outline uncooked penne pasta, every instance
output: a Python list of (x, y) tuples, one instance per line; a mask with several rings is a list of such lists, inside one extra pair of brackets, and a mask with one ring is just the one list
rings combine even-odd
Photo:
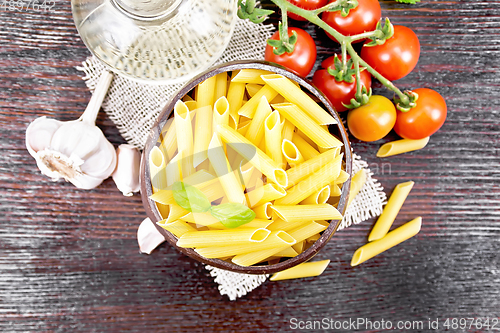
[(342, 154), (322, 167), (316, 172), (311, 174), (306, 178), (288, 190), (287, 191), (287, 195), (282, 198), (280, 198), (275, 201), (275, 205), (293, 205), (297, 204), (309, 196), (323, 188), (324, 186), (328, 185), (336, 179), (339, 175), (342, 161)]
[(288, 234), (294, 238), (298, 242), (302, 241), (310, 237), (323, 231), (328, 227), (328, 223), (324, 221), (309, 221), (311, 222), (304, 223), (295, 228), (288, 231)]
[(349, 173), (343, 170), (341, 170), (341, 171), (338, 178), (333, 182), (336, 184), (341, 184), (346, 182), (350, 177)]
[(299, 253), (293, 248), (293, 244), (292, 246), (288, 247), (281, 251), (277, 253), (273, 254), (273, 256), (282, 257), (294, 257), (298, 255)]
[(425, 147), (429, 141), (429, 137), (418, 140), (404, 139), (390, 142), (386, 143), (380, 147), (376, 155), (378, 157), (387, 157), (396, 155), (404, 153), (421, 149)]
[(368, 240), (370, 242), (375, 240), (380, 239), (385, 236), (391, 227), (397, 215), (413, 186), (415, 182), (411, 181), (401, 183), (396, 186), (382, 212), (369, 235)]
[(290, 166), (290, 167), (294, 167), (304, 162), (304, 158), (294, 143), (286, 139), (283, 139), (281, 147), (281, 151), (286, 160)]
[[(155, 146), (151, 149), (149, 157), (149, 164), (150, 176), (152, 187), (153, 194), (160, 192), (165, 189), (168, 185), (167, 181), (167, 177), (165, 163), (165, 158), (162, 152), (159, 148)], [(169, 206), (161, 203), (155, 203), (158, 211), (162, 217), (167, 216), (169, 212)]]
[[(291, 122), (314, 142), (320, 147), (327, 148), (331, 148), (341, 146), (343, 145), (341, 141), (335, 137), (329, 132), (320, 126), (301, 109), (297, 105), (290, 103), (281, 103), (279, 104), (273, 104), (272, 107), (280, 112), (283, 117)], [(322, 108), (321, 110), (326, 114), (326, 113)]]
[(192, 100), (193, 101), (186, 101), (184, 102), (190, 111), (192, 111), (196, 109), (197, 109), (197, 104), (198, 106), (197, 102)]
[(194, 232), (197, 230), (196, 229), (185, 222), (180, 220), (178, 220), (171, 222), (166, 222), (166, 220), (164, 220), (157, 222), (157, 224), (164, 229), (170, 232), (174, 235), (179, 238), (180, 237), (184, 234), (188, 232)]
[(272, 205), (271, 208), (278, 216), (279, 218), (284, 220), (288, 222), (303, 221), (320, 220), (335, 220), (342, 219), (342, 215), (340, 213), (336, 208), (329, 204), (316, 204), (312, 205), (292, 205), (294, 206), (284, 205), (281, 206), (277, 205)]
[(270, 73), (269, 71), (254, 69), (243, 69), (239, 71), (239, 73), (232, 78), (231, 82), (240, 82), (247, 83), (260, 84), (262, 85), (266, 83), (262, 80), (261, 75), (271, 74)]
[(263, 250), (257, 251), (253, 251), (248, 253), (237, 255), (232, 258), (232, 262), (238, 265), (243, 266), (250, 266), (254, 264), (258, 263), (285, 250), (296, 242), (291, 238), (290, 242), (294, 242), (289, 245), (282, 247), (271, 248)]
[(295, 243), (295, 240), (287, 233), (283, 231), (275, 231), (270, 233), (268, 237), (262, 242), (245, 243), (207, 247), (199, 247), (195, 248), (195, 252), (207, 258), (219, 258), (252, 252), (253, 251), (258, 251), (271, 248), (283, 247), (290, 246), (290, 243)]
[(292, 141), (295, 129), (295, 125), (290, 122), (289, 120), (282, 118), (282, 119), (284, 122), (283, 126), (282, 139), (286, 139), (290, 141)]
[[(230, 110), (230, 116), (235, 126), (239, 123), (239, 117), (238, 110), (241, 108), (245, 91), (245, 83), (234, 82), (230, 81), (228, 89), (227, 98)], [(237, 127), (232, 127), (235, 128)]]
[(206, 106), (196, 110), (195, 128), (193, 148), (193, 166), (196, 167), (208, 158), (207, 153), (209, 143), (212, 136), (212, 106)]
[(181, 101), (178, 101), (174, 107), (174, 120), (176, 128), (176, 133), (178, 149), (180, 152), (182, 150), (183, 160), (181, 164), (182, 168), (182, 176), (186, 177), (190, 175), (195, 172), (193, 165), (193, 132), (190, 114), (189, 110), (185, 104)]
[(228, 125), (229, 121), (229, 104), (225, 96), (223, 96), (216, 100), (216, 101), (214, 105), (213, 116), (213, 132), (217, 131), (216, 130), (216, 126), (219, 124), (223, 124)]
[(296, 133), (295, 133), (293, 137), (292, 141), (296, 146), (305, 160), (309, 160), (319, 155), (320, 153), (312, 146), (300, 135)]
[(270, 278), (271, 281), (277, 281), (281, 280), (302, 278), (318, 276), (322, 274), (330, 262), (330, 260), (322, 260), (324, 261), (319, 261), (302, 263), (294, 267), (273, 274)]
[(304, 220), (292, 222), (288, 222), (279, 218), (276, 218), (273, 223), (267, 226), (267, 229), (273, 231), (280, 231), (278, 230), (287, 231), (292, 230), (302, 225), (303, 224), (310, 222), (311, 221)]
[(288, 183), (287, 175), (285, 171), (279, 166), (269, 157), (244, 137), (237, 132), (226, 125), (218, 125), (218, 132), (224, 141), (252, 164), (258, 170), (268, 177), (269, 180), (282, 187), (286, 187)]
[(331, 149), (311, 159), (306, 161), (295, 167), (291, 168), (286, 171), (288, 176), (289, 183), (287, 188), (294, 186), (302, 180), (314, 173), (337, 157), (334, 150)]
[(167, 122), (164, 127), (168, 129), (162, 133), (161, 137), (162, 137), (161, 141), (160, 148), (163, 151), (166, 162), (170, 161), (170, 160), (174, 155), (177, 149), (177, 142), (175, 126), (174, 122), (174, 118), (170, 118)]
[(264, 123), (265, 135), (264, 134), (265, 140), (266, 152), (276, 163), (282, 167), (284, 167), (283, 161), (284, 157), (283, 156), (281, 147), (282, 137), (281, 138), (282, 133), (283, 123), (280, 117), (279, 112), (275, 111), (271, 111), (273, 112), (266, 118)]
[(171, 160), (166, 166), (165, 170), (167, 179), (167, 185), (169, 186), (173, 185), (176, 181), (180, 181), (182, 179), (181, 174), (182, 176), (182, 167), (183, 151), (179, 151)]
[(326, 204), (331, 195), (331, 185), (327, 185), (318, 191), (318, 192), (314, 193), (299, 203), (302, 204)]
[(351, 261), (351, 266), (355, 266), (401, 243), (417, 234), (420, 230), (422, 221), (421, 217), (417, 217), (411, 221), (389, 232), (382, 238), (366, 244), (356, 250)]
[[(272, 220), (263, 219), (255, 218), (255, 219), (249, 222), (238, 227), (236, 228), (265, 228), (273, 222)], [(226, 228), (222, 223), (218, 222), (218, 223), (207, 225), (211, 229), (226, 229)]]
[(165, 223), (170, 223), (180, 219), (182, 217), (190, 213), (186, 210), (176, 204), (171, 204), (169, 208), (169, 213), (165, 220)]
[(256, 95), (263, 86), (264, 85), (256, 84), (246, 84), (245, 88), (249, 97), (251, 98)]
[(366, 170), (364, 169), (360, 169), (352, 178), (351, 183), (348, 202), (346, 206), (347, 208), (351, 204), (354, 199), (364, 185), (366, 181)]
[(199, 226), (210, 226), (220, 223), (218, 219), (213, 216), (209, 213), (208, 212), (204, 213), (194, 213), (190, 212), (190, 213), (179, 219), (181, 220), (198, 225)]
[(239, 116), (244, 116), (248, 118), (253, 118), (258, 104), (263, 96), (269, 101), (276, 97), (278, 93), (268, 85), (265, 85), (247, 102), (242, 106), (238, 112)]
[(259, 146), (264, 136), (265, 131), (264, 126), (265, 128), (265, 119), (270, 115), (272, 111), (267, 99), (264, 95), (259, 102), (253, 119), (251, 122), (250, 126), (247, 131), (245, 137), (256, 146)]
[(216, 173), (229, 201), (235, 203), (246, 204), (246, 199), (243, 190), (238, 180), (233, 172), (229, 167), (229, 163), (227, 159), (221, 142), (217, 133), (214, 133), (208, 148), (208, 158)]
[(197, 106), (198, 108), (206, 106), (210, 106), (213, 107), (214, 101), (216, 81), (216, 76), (211, 76), (213, 77), (208, 78), (197, 86), (196, 95)]
[(314, 120), (315, 123), (321, 125), (335, 124), (338, 122), (330, 115), (317, 103), (308, 95), (289, 79), (279, 74), (269, 74), (261, 76), (265, 83), (280, 94), (288, 101), (297, 105), (301, 109), (305, 111), (310, 118)]
[(269, 236), (270, 232), (269, 230), (261, 228), (252, 229), (248, 228), (249, 229), (238, 229), (216, 230), (189, 232), (182, 235), (175, 244), (180, 247), (200, 247), (223, 246), (227, 246), (237, 244), (249, 244), (262, 242)]
[(281, 187), (274, 184), (270, 183), (261, 187), (257, 187), (251, 191), (247, 192), (246, 196), (249, 207), (253, 208), (253, 207), (261, 205), (267, 202), (273, 201), (286, 195), (286, 191)]
[(256, 218), (270, 220), (272, 211), (270, 207), (272, 206), (271, 202), (267, 202), (263, 204), (252, 208), (255, 213), (256, 215)]
[(214, 92), (214, 100), (216, 101), (222, 96), (226, 97), (227, 89), (227, 74), (228, 73), (224, 72), (216, 75), (216, 80)]

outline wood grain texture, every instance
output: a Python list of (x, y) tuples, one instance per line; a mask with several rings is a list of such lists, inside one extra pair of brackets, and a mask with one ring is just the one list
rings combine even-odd
[[(135, 231), (145, 215), (139, 196), (124, 198), (109, 179), (95, 190), (81, 191), (66, 183), (52, 183), (40, 174), (24, 143), (25, 130), (29, 122), (42, 115), (68, 120), (78, 118), (91, 96), (75, 68), (89, 55), (72, 22), (70, 2), (56, 2), (55, 13), (0, 10), (0, 217), (0, 332), (191, 332), (214, 331), (241, 332), (290, 332), (290, 320), (354, 319), (385, 320), (423, 320), (454, 317), (500, 317), (500, 174), (499, 103), (500, 87), (500, 1), (423, 1), (413, 6), (382, 0), (383, 16), (389, 16), (394, 24), (403, 24), (413, 29), (419, 37), (422, 51), (416, 70), (396, 83), (403, 89), (433, 87), (445, 97), (449, 110), (448, 120), (424, 150), (381, 160), (374, 156), (380, 144), (397, 138), (393, 133), (379, 143), (363, 143), (353, 139), (354, 150), (367, 160), (388, 194), (397, 183), (414, 179), (415, 184), (394, 225), (399, 225), (417, 216), (423, 217), (422, 231), (415, 238), (354, 268), (349, 267), (352, 252), (364, 243), (374, 220), (338, 232), (316, 258), (333, 260), (322, 277), (280, 282), (268, 282), (235, 303), (218, 294), (217, 286), (202, 265), (180, 254), (164, 243), (149, 256), (139, 254)], [(308, 24), (298, 23), (317, 39), (318, 59), (316, 66), (338, 48), (323, 32)], [(98, 123), (112, 143), (117, 145), (124, 142), (108, 117), (100, 113)], [(390, 96), (377, 82), (374, 93)]]

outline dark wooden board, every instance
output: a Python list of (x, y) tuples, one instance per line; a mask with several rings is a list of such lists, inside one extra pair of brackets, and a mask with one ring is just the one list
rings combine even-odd
[[(322, 277), (280, 282), (268, 282), (234, 303), (218, 293), (217, 286), (202, 265), (180, 254), (164, 243), (149, 256), (139, 253), (136, 240), (137, 227), (145, 216), (139, 196), (124, 198), (109, 179), (95, 190), (81, 191), (66, 183), (52, 183), (39, 174), (34, 161), (25, 148), (24, 137), (27, 124), (38, 116), (45, 115), (67, 120), (78, 118), (91, 97), (76, 67), (89, 55), (73, 24), (70, 3), (57, 1), (54, 13), (0, 10), (0, 217), (0, 331), (5, 332), (91, 332), (132, 331), (192, 332), (207, 331), (262, 332), (292, 331), (291, 320), (354, 320), (364, 318), (374, 321), (423, 321), (425, 329), (408, 331), (429, 331), (428, 320), (439, 318), (441, 332), (446, 318), (498, 318), (500, 314), (500, 155), (499, 97), (500, 93), (500, 1), (423, 1), (413, 6), (382, 0), (383, 16), (389, 16), (394, 24), (402, 24), (414, 29), (420, 40), (422, 51), (419, 63), (412, 73), (396, 83), (403, 88), (431, 87), (440, 92), (448, 103), (449, 115), (445, 124), (424, 150), (382, 160), (374, 157), (380, 143), (397, 138), (394, 133), (378, 143), (362, 143), (353, 139), (354, 150), (367, 160), (389, 195), (396, 183), (414, 179), (416, 184), (395, 222), (396, 226), (420, 215), (423, 219), (422, 230), (417, 236), (355, 268), (349, 266), (353, 251), (364, 243), (374, 221), (370, 220), (337, 233), (317, 258), (333, 260)], [(318, 47), (318, 64), (337, 48), (324, 34), (308, 24), (300, 24), (316, 38)], [(97, 122), (114, 145), (124, 142), (108, 117), (101, 113)], [(390, 95), (376, 83), (375, 93)]]

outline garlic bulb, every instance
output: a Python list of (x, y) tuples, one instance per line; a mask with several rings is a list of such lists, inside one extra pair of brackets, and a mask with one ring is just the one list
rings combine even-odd
[(139, 176), (141, 155), (136, 147), (129, 144), (122, 144), (116, 149), (117, 159), (117, 163), (116, 168), (112, 175), (112, 177), (118, 189), (122, 192), (124, 196), (132, 196), (134, 192), (138, 192), (140, 189)]
[(90, 189), (97, 187), (102, 181), (110, 176), (115, 169), (117, 157), (114, 147), (105, 137), (103, 133), (95, 124), (96, 117), (113, 77), (111, 73), (104, 71), (100, 79), (94, 93), (85, 111), (78, 120), (64, 122), (44, 117), (36, 118), (28, 127), (26, 133), (26, 145), (29, 152), (35, 159), (41, 172), (55, 181), (63, 178), (79, 188)]

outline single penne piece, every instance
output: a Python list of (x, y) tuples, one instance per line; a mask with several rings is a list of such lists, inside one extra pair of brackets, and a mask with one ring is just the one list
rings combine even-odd
[(431, 138), (427, 137), (422, 139), (416, 140), (406, 139), (398, 140), (386, 143), (381, 146), (378, 151), (376, 155), (378, 157), (387, 157), (396, 155), (417, 150), (424, 148)]
[(281, 147), (281, 151), (285, 159), (292, 168), (304, 162), (304, 158), (294, 143), (286, 139), (283, 139)]
[(305, 160), (309, 160), (319, 155), (320, 153), (301, 136), (296, 133), (293, 136), (292, 141), (298, 149)]
[(230, 202), (246, 204), (246, 199), (240, 183), (233, 172), (229, 167), (229, 163), (227, 159), (221, 142), (217, 133), (214, 133), (208, 149), (208, 158), (215, 171), (224, 190)]
[(243, 159), (240, 161), (239, 170), (239, 174), (241, 178), (241, 182), (244, 186), (246, 189), (250, 183), (250, 181), (254, 172), (257, 172), (252, 164)]
[(262, 80), (261, 75), (271, 74), (270, 73), (269, 71), (254, 69), (241, 69), (238, 74), (234, 76), (231, 80), (231, 82), (239, 82), (246, 83), (259, 84), (263, 85), (266, 83)]
[(282, 139), (286, 139), (290, 141), (292, 141), (295, 129), (295, 125), (288, 120), (281, 117), (284, 122), (283, 126)]
[(264, 133), (266, 150), (266, 154), (272, 158), (276, 163), (282, 167), (285, 167), (284, 163), (284, 159), (281, 148), (282, 136), (281, 138), (283, 125), (278, 111), (272, 111), (270, 115), (265, 119), (264, 126)]
[(290, 103), (282, 103), (278, 104), (273, 104), (272, 107), (280, 112), (283, 117), (291, 122), (314, 142), (318, 147), (331, 148), (342, 146), (343, 143), (326, 130), (319, 125), (302, 110), (297, 105)]
[(315, 242), (322, 236), (319, 234), (320, 233), (316, 234), (306, 239), (306, 242)]
[(166, 166), (165, 171), (166, 171), (167, 179), (167, 185), (169, 186), (173, 185), (176, 181), (180, 181), (182, 179), (181, 175), (182, 173), (183, 151), (179, 151), (171, 160)]
[[(255, 219), (247, 223), (237, 227), (236, 229), (239, 228), (265, 228), (273, 222), (272, 220), (261, 219), (255, 218)], [(219, 223), (212, 224), (208, 226), (211, 229), (227, 229), (222, 223), (218, 222)]]
[(353, 255), (351, 262), (351, 266), (356, 266), (369, 259), (395, 246), (416, 235), (420, 230), (422, 221), (421, 217), (417, 217), (409, 222), (387, 233), (384, 237), (364, 245), (357, 249)]
[[(299, 136), (315, 149), (317, 148), (316, 144), (305, 134), (299, 129), (297, 129), (296, 132), (297, 135)], [(319, 126), (325, 128), (326, 131), (330, 131), (328, 130), (328, 126), (321, 125)], [(329, 148), (324, 148), (327, 149)]]
[[(166, 169), (165, 162), (165, 158), (162, 152), (159, 148), (155, 146), (151, 149), (149, 157), (149, 168), (153, 194), (157, 193), (162, 191), (168, 186)], [(158, 202), (156, 204), (158, 211), (162, 217), (168, 216), (169, 212), (169, 206)]]
[(196, 229), (185, 222), (180, 220), (176, 220), (171, 222), (166, 222), (166, 220), (162, 220), (162, 221), (157, 222), (157, 225), (170, 232), (175, 236), (179, 238), (184, 234), (188, 232), (194, 232), (198, 231)]
[(319, 261), (302, 263), (294, 267), (273, 274), (270, 278), (271, 281), (277, 281), (281, 280), (302, 278), (318, 276), (322, 274), (330, 262), (330, 260), (322, 260), (324, 261)]
[(275, 231), (280, 231), (278, 230), (287, 231), (292, 230), (306, 223), (311, 222), (307, 220), (296, 221), (294, 222), (288, 222), (279, 218), (275, 218), (277, 219), (267, 227), (268, 230)]
[(168, 223), (173, 222), (188, 214), (189, 214), (189, 212), (178, 205), (176, 204), (171, 204), (169, 208), (169, 213), (165, 220), (165, 223)]
[(271, 202), (267, 202), (265, 203), (260, 205), (252, 208), (256, 215), (256, 218), (270, 220), (272, 211), (270, 208), (271, 204)]
[(289, 102), (297, 105), (301, 109), (306, 111), (308, 116), (317, 124), (322, 125), (335, 124), (338, 122), (330, 115), (317, 103), (308, 95), (289, 79), (279, 74), (271, 74), (262, 76), (262, 78), (266, 83), (266, 84), (283, 96)]
[(199, 247), (195, 249), (195, 252), (207, 258), (219, 258), (257, 251), (271, 248), (291, 246), (296, 241), (292, 239), (289, 234), (283, 231), (275, 231), (270, 233), (268, 237), (263, 242), (242, 243), (231, 245), (226, 245), (207, 247)]
[(304, 223), (295, 228), (288, 231), (287, 232), (298, 242), (305, 240), (310, 237), (323, 231), (328, 227), (328, 223), (324, 221), (309, 221), (311, 222)]
[(324, 204), (327, 202), (331, 195), (331, 185), (327, 185), (318, 191), (318, 192), (314, 193), (299, 203), (302, 204)]
[(164, 154), (166, 162), (171, 160), (175, 153), (177, 149), (177, 145), (176, 130), (174, 123), (174, 118), (170, 118), (164, 126), (167, 130), (161, 134), (161, 141), (160, 148)]
[(213, 106), (214, 102), (215, 91), (216, 81), (216, 76), (211, 76), (213, 77), (208, 78), (197, 86), (196, 95), (197, 106), (198, 108), (206, 106)]
[(401, 183), (396, 186), (382, 212), (369, 235), (368, 240), (369, 242), (374, 241), (380, 239), (385, 236), (390, 229), (398, 213), (414, 185), (414, 181), (410, 181)]
[(268, 180), (273, 182), (281, 187), (286, 187), (288, 183), (287, 175), (285, 171), (263, 152), (254, 145), (247, 139), (233, 129), (226, 125), (218, 125), (217, 130), (225, 142), (251, 163), (258, 170), (267, 176)]
[(223, 124), (228, 125), (229, 121), (229, 104), (225, 96), (223, 96), (216, 100), (216, 101), (214, 105), (213, 116), (213, 132), (217, 131), (216, 130), (216, 126), (219, 124)]
[(241, 108), (245, 91), (245, 83), (234, 82), (230, 81), (228, 89), (227, 98), (230, 110), (230, 122), (231, 124), (231, 119), (234, 124), (234, 129), (239, 123), (239, 119), (240, 117), (237, 111)]
[(196, 110), (195, 129), (194, 135), (193, 152), (193, 165), (195, 168), (208, 158), (207, 155), (208, 145), (212, 136), (212, 106), (206, 106)]
[(283, 251), (291, 246), (271, 248), (263, 250), (258, 251), (254, 251), (247, 253), (234, 256), (231, 261), (236, 264), (240, 266), (250, 266), (263, 261), (269, 257), (274, 256), (278, 253)]
[(182, 176), (186, 177), (190, 175), (195, 172), (193, 165), (193, 132), (190, 114), (189, 110), (186, 105), (182, 101), (178, 101), (174, 107), (174, 115), (175, 121), (177, 142), (179, 151), (182, 151), (183, 158), (181, 163), (182, 171)]
[(351, 183), (348, 202), (346, 207), (349, 207), (352, 202), (366, 182), (366, 178), (367, 178), (365, 169), (360, 169), (352, 178)]
[(245, 137), (256, 146), (259, 146), (264, 136), (265, 130), (265, 122), (266, 118), (270, 115), (272, 111), (267, 99), (264, 95), (259, 102), (253, 119), (251, 122), (250, 126), (247, 131)]
[(268, 85), (264, 85), (257, 93), (242, 106), (238, 112), (239, 116), (244, 116), (248, 118), (253, 118), (258, 105), (262, 97), (265, 96), (268, 102), (278, 95), (278, 93)]
[(184, 102), (190, 111), (196, 110), (197, 108), (197, 102), (193, 100), (191, 101), (186, 101)]
[(208, 170), (210, 166), (210, 163), (208, 159), (207, 159), (201, 163), (196, 167), (196, 171), (207, 171), (208, 174)]
[(218, 230), (198, 231), (185, 233), (179, 238), (176, 244), (179, 247), (189, 248), (198, 247), (225, 246), (240, 244), (253, 244), (262, 242), (269, 236), (270, 232), (269, 230), (262, 228), (257, 228), (253, 229), (247, 228), (249, 229), (238, 229)]
[(335, 179), (337, 178), (340, 172), (343, 156), (339, 155), (334, 159), (320, 168), (319, 170), (310, 174), (304, 179), (291, 188), (287, 190), (287, 195), (275, 201), (275, 205), (293, 205), (297, 204), (319, 190), (328, 185)]
[(241, 126), (237, 129), (237, 132), (243, 136), (245, 136), (251, 124), (251, 121), (247, 121), (249, 122), (246, 122)]
[(257, 94), (259, 90), (263, 87), (263, 83), (262, 85), (258, 84), (246, 84), (245, 88), (249, 97), (251, 98)]
[(298, 255), (299, 253), (293, 248), (293, 244), (292, 246), (288, 247), (281, 251), (277, 253), (273, 254), (273, 256), (280, 257), (294, 257)]
[(286, 100), (282, 97), (284, 96), (278, 95), (270, 101), (270, 104), (277, 104), (286, 102)]
[(194, 100), (190, 95), (186, 94), (182, 99), (183, 102), (191, 101), (195, 101)]
[(313, 220), (335, 220), (342, 219), (342, 215), (336, 208), (329, 204), (315, 204), (313, 205), (291, 205), (293, 206), (285, 205), (272, 205), (271, 208), (278, 216), (279, 218), (289, 222)]
[(214, 92), (214, 100), (217, 101), (220, 97), (224, 96), (225, 97), (227, 93), (227, 80), (228, 82), (227, 73), (225, 72), (216, 75), (216, 80)]
[(256, 206), (262, 205), (267, 202), (273, 201), (286, 195), (286, 191), (283, 188), (272, 183), (269, 183), (261, 187), (258, 187), (248, 192), (247, 192), (246, 196), (249, 207), (252, 208)]
[(204, 213), (195, 213), (189, 212), (188, 214), (180, 218), (180, 220), (198, 225), (199, 226), (212, 226), (212, 225), (220, 223), (218, 219), (213, 216), (209, 213), (208, 212)]
[(341, 170), (339, 176), (334, 182), (334, 184), (341, 184), (346, 182), (350, 177), (349, 173), (343, 170)]
[(342, 192), (340, 188), (337, 184), (331, 184), (330, 187), (330, 197), (336, 197), (340, 196)]
[(296, 252), (300, 254), (301, 253), (304, 251), (304, 245), (305, 241), (300, 241), (302, 242), (297, 242), (296, 244), (292, 245), (292, 247)]

